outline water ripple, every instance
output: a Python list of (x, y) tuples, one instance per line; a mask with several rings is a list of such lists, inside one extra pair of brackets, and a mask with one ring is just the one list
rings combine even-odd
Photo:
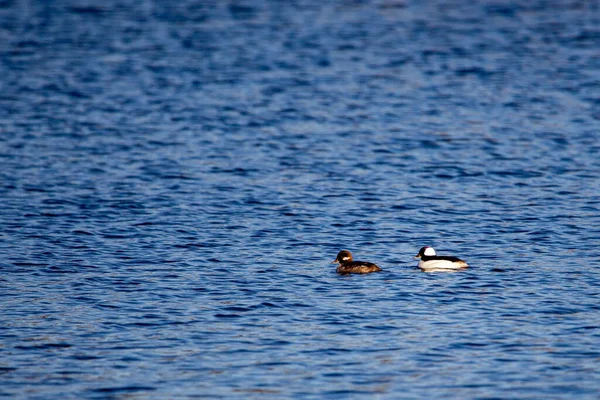
[[(266, 2), (128, 2), (108, 0), (100, 6), (63, 0), (49, 3), (0, 1), (0, 87), (0, 267), (1, 327), (0, 394), (15, 398), (182, 397), (221, 398), (598, 398), (598, 258), (600, 215), (598, 143), (598, 12), (590, 2), (405, 1)], [(467, 260), (472, 268), (458, 273), (422, 273), (412, 257), (424, 244)], [(338, 276), (330, 262), (342, 247), (382, 267), (383, 272), (364, 276)]]

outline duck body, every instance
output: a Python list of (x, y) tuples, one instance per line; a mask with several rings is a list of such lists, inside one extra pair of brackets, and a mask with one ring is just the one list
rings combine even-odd
[(373, 272), (377, 272), (382, 271), (380, 267), (373, 263), (361, 261), (354, 261), (351, 253), (347, 250), (343, 250), (338, 253), (336, 258), (331, 264), (339, 264), (336, 270), (337, 273), (342, 274), (365, 274)]
[(468, 264), (463, 260), (457, 257), (449, 256), (437, 256), (434, 249), (428, 246), (426, 246), (421, 248), (419, 253), (414, 257), (419, 259), (418, 267), (425, 271), (429, 271), (436, 270), (434, 271), (447, 270), (460, 270), (468, 268)]
[(360, 274), (364, 274), (373, 272), (377, 272), (382, 271), (380, 267), (373, 263), (359, 261), (350, 262), (341, 264), (337, 267), (336, 272), (340, 274), (349, 274), (353, 273)]

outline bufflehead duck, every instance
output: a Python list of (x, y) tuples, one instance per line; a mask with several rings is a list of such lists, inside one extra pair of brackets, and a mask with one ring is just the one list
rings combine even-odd
[(468, 264), (463, 260), (456, 257), (448, 256), (437, 256), (435, 251), (432, 247), (426, 246), (421, 248), (419, 252), (414, 258), (420, 259), (418, 266), (421, 269), (425, 271), (438, 270), (458, 270), (467, 268)]
[(353, 261), (353, 258), (351, 252), (346, 250), (343, 250), (338, 253), (336, 259), (330, 264), (339, 264), (336, 270), (338, 274), (352, 274), (350, 273), (364, 274), (381, 271), (381, 268), (375, 264), (367, 262), (359, 261)]

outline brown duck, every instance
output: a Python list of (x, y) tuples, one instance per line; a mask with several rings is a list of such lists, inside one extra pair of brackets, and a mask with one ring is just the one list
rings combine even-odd
[(342, 250), (337, 255), (336, 259), (331, 264), (339, 264), (336, 270), (338, 274), (349, 274), (353, 273), (358, 274), (364, 274), (381, 271), (380, 267), (373, 263), (360, 261), (353, 261), (353, 257), (350, 251)]

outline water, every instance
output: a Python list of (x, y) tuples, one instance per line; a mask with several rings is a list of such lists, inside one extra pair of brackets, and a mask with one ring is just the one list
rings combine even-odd
[[(13, 398), (296, 398), (301, 399), (395, 398), (597, 398), (600, 387), (600, 251), (600, 6), (595, 1), (311, 1), (168, 2), (112, 0), (103, 2), (0, 0), (0, 271), (0, 395)], [(460, 273), (421, 273), (412, 258), (423, 245), (466, 259), (472, 268)], [(385, 272), (363, 276), (338, 276), (330, 262), (341, 249), (350, 249), (358, 259), (379, 263)]]

